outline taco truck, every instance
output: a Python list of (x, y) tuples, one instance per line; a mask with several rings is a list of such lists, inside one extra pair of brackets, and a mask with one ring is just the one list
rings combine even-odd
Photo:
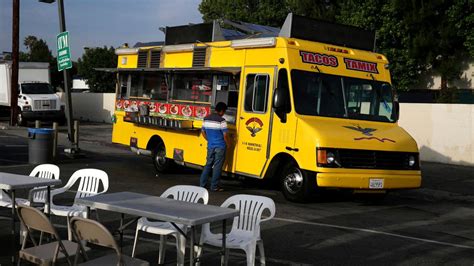
[(206, 142), (201, 133), (202, 120), (218, 102), (227, 103), (228, 109), (225, 118), (228, 123), (232, 143), (227, 150), (223, 171), (229, 175), (250, 177), (260, 179), (271, 178), (280, 183), (283, 194), (288, 200), (301, 201), (308, 199), (316, 188), (330, 188), (347, 189), (363, 193), (381, 193), (396, 189), (418, 188), (421, 184), (418, 147), (414, 139), (398, 125), (399, 106), (395, 99), (386, 57), (374, 52), (375, 33), (354, 27), (330, 23), (299, 16), (289, 13), (281, 29), (246, 23), (230, 22), (234, 29), (224, 29), (216, 22), (166, 28), (164, 44), (142, 45), (134, 48), (122, 47), (117, 49), (118, 64), (116, 69), (101, 69), (107, 71), (117, 72), (117, 92), (112, 141), (129, 146), (137, 154), (152, 156), (156, 171), (165, 171), (173, 162), (190, 167), (202, 168), (206, 159)]

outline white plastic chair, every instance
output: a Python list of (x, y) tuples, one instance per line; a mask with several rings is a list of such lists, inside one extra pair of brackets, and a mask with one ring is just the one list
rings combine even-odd
[[(53, 164), (42, 164), (35, 167), (30, 174), (30, 176), (41, 178), (50, 179), (60, 179), (60, 171), (59, 167)], [(20, 198), (16, 198), (16, 203), (28, 206), (31, 204), (30, 199), (34, 203), (46, 203), (46, 196), (47, 192), (45, 187), (38, 187), (30, 190), (29, 195), (29, 199)], [(11, 198), (2, 190), (0, 193), (0, 207), (4, 207), (11, 208), (12, 206), (11, 202)]]
[[(220, 206), (225, 207), (233, 207), (240, 211), (240, 215), (234, 218), (231, 231), (226, 236), (226, 248), (233, 249), (241, 249), (245, 251), (247, 260), (247, 265), (255, 265), (255, 260), (256, 246), (258, 245), (260, 256), (260, 263), (265, 266), (265, 259), (263, 242), (260, 235), (260, 222), (268, 221), (274, 217), (275, 213), (275, 204), (273, 200), (267, 197), (251, 195), (241, 194), (229, 198)], [(218, 247), (222, 247), (222, 234), (215, 234), (210, 231), (210, 224), (203, 224), (199, 248), (197, 248), (197, 258), (201, 255), (203, 243)], [(262, 214), (267, 209), (271, 214), (267, 217), (262, 219)], [(227, 263), (227, 256), (225, 260)]]
[[(79, 181), (79, 185), (74, 199), (93, 196), (107, 192), (109, 185), (109, 181), (107, 173), (101, 170), (95, 169), (80, 169), (73, 173), (65, 186), (51, 191), (51, 214), (53, 215), (67, 217), (69, 241), (72, 238), (71, 231), (69, 227), (69, 218), (77, 216), (87, 218), (87, 210), (86, 206), (80, 205), (75, 203), (71, 206), (57, 205), (54, 204), (53, 200), (55, 196), (66, 192)], [(103, 190), (99, 191), (100, 184), (102, 184)], [(45, 205), (45, 212), (48, 208)]]
[[(160, 235), (160, 242), (158, 263), (163, 265), (165, 258), (166, 237), (170, 235), (176, 238), (177, 257), (179, 265), (184, 265), (184, 260), (186, 243), (186, 239), (170, 222), (149, 221), (147, 218), (143, 217), (138, 220), (132, 254), (134, 258), (135, 254), (139, 231), (143, 231), (148, 233)], [(203, 204), (208, 204), (209, 195), (208, 191), (204, 188), (196, 186), (183, 185), (179, 185), (168, 188), (160, 197), (171, 198), (178, 200), (196, 203), (198, 203), (201, 199)], [(188, 228), (184, 225), (176, 224), (185, 234)]]

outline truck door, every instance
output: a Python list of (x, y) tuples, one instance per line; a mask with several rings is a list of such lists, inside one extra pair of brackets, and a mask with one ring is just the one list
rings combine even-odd
[(252, 176), (261, 176), (265, 165), (267, 162), (267, 151), (270, 135), (271, 94), (273, 90), (274, 79), (276, 67), (252, 67), (250, 68), (245, 68), (242, 79), (243, 83), (243, 88), (241, 94), (241, 99), (238, 114), (238, 133), (236, 146), (237, 152), (235, 169), (236, 173), (246, 174)]

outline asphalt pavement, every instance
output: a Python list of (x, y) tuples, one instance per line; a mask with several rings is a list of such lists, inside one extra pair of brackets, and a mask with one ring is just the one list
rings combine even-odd
[[(223, 179), (224, 192), (211, 193), (209, 204), (219, 205), (229, 196), (242, 193), (269, 196), (275, 201), (277, 209), (275, 218), (261, 225), (267, 265), (466, 265), (472, 265), (474, 261), (474, 210), (472, 206), (474, 199), (474, 168), (426, 162), (422, 162), (423, 188), (414, 190), (402, 190), (391, 193), (382, 202), (374, 203), (363, 201), (356, 197), (335, 191), (329, 191), (322, 199), (306, 204), (297, 204), (286, 201), (277, 189), (261, 182), (233, 179)], [(59, 154), (56, 163), (61, 168), (61, 178), (64, 184), (74, 171), (83, 168), (98, 168), (107, 172), (110, 179), (110, 192), (123, 191), (132, 191), (159, 196), (168, 187), (179, 184), (198, 185), (200, 171), (176, 167), (171, 173), (156, 175), (150, 158), (135, 155), (126, 147), (111, 143), (111, 125), (97, 124), (83, 124), (80, 131), (81, 157), (69, 158), (62, 150), (68, 146), (65, 127), (60, 129), (59, 140)], [(28, 141), (26, 128), (10, 127), (5, 123), (0, 122), (0, 171), (27, 174), (35, 167), (28, 164)], [(137, 256), (156, 264), (158, 252), (158, 237), (145, 234), (139, 243)], [(2, 265), (8, 262), (9, 240), (9, 222), (0, 220), (0, 261)], [(100, 212), (100, 220), (111, 230), (118, 227), (120, 215), (108, 212)], [(232, 250), (228, 265), (245, 265), (245, 255), (242, 251)], [(133, 224), (126, 232), (124, 254), (130, 254), (135, 229)], [(168, 243), (166, 265), (173, 265), (176, 254), (172, 241)], [(203, 259), (202, 265), (217, 265), (220, 261), (216, 255)], [(53, 222), (61, 229), (61, 234), (65, 234), (65, 219), (54, 218)], [(74, 193), (56, 199), (61, 203), (71, 203)], [(101, 250), (91, 254), (98, 256), (106, 251)], [(9, 215), (8, 210), (0, 210), (0, 214)], [(204, 254), (213, 249), (206, 248)]]

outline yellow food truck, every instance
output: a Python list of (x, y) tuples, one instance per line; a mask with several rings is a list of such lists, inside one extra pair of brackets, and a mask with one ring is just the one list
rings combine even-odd
[(386, 56), (374, 52), (375, 33), (350, 26), (329, 23), (289, 14), (281, 29), (246, 23), (227, 22), (231, 29), (222, 27), (216, 22), (165, 28), (165, 43), (139, 45), (133, 48), (123, 47), (117, 49), (118, 65), (116, 70), (118, 79), (112, 141), (129, 146), (138, 154), (151, 156), (157, 171), (166, 171), (171, 162), (200, 169), (205, 164), (207, 144), (201, 133), (202, 119), (212, 112), (216, 103), (225, 102), (228, 106), (226, 116), (232, 143), (228, 148), (223, 171), (231, 176), (242, 176), (260, 179), (273, 179), (280, 184), (283, 194), (288, 200), (301, 201), (311, 198), (315, 190), (323, 188), (351, 189), (356, 192), (378, 193), (396, 189), (418, 188), (421, 184), (418, 149), (415, 140), (397, 124), (399, 108), (394, 96)]

